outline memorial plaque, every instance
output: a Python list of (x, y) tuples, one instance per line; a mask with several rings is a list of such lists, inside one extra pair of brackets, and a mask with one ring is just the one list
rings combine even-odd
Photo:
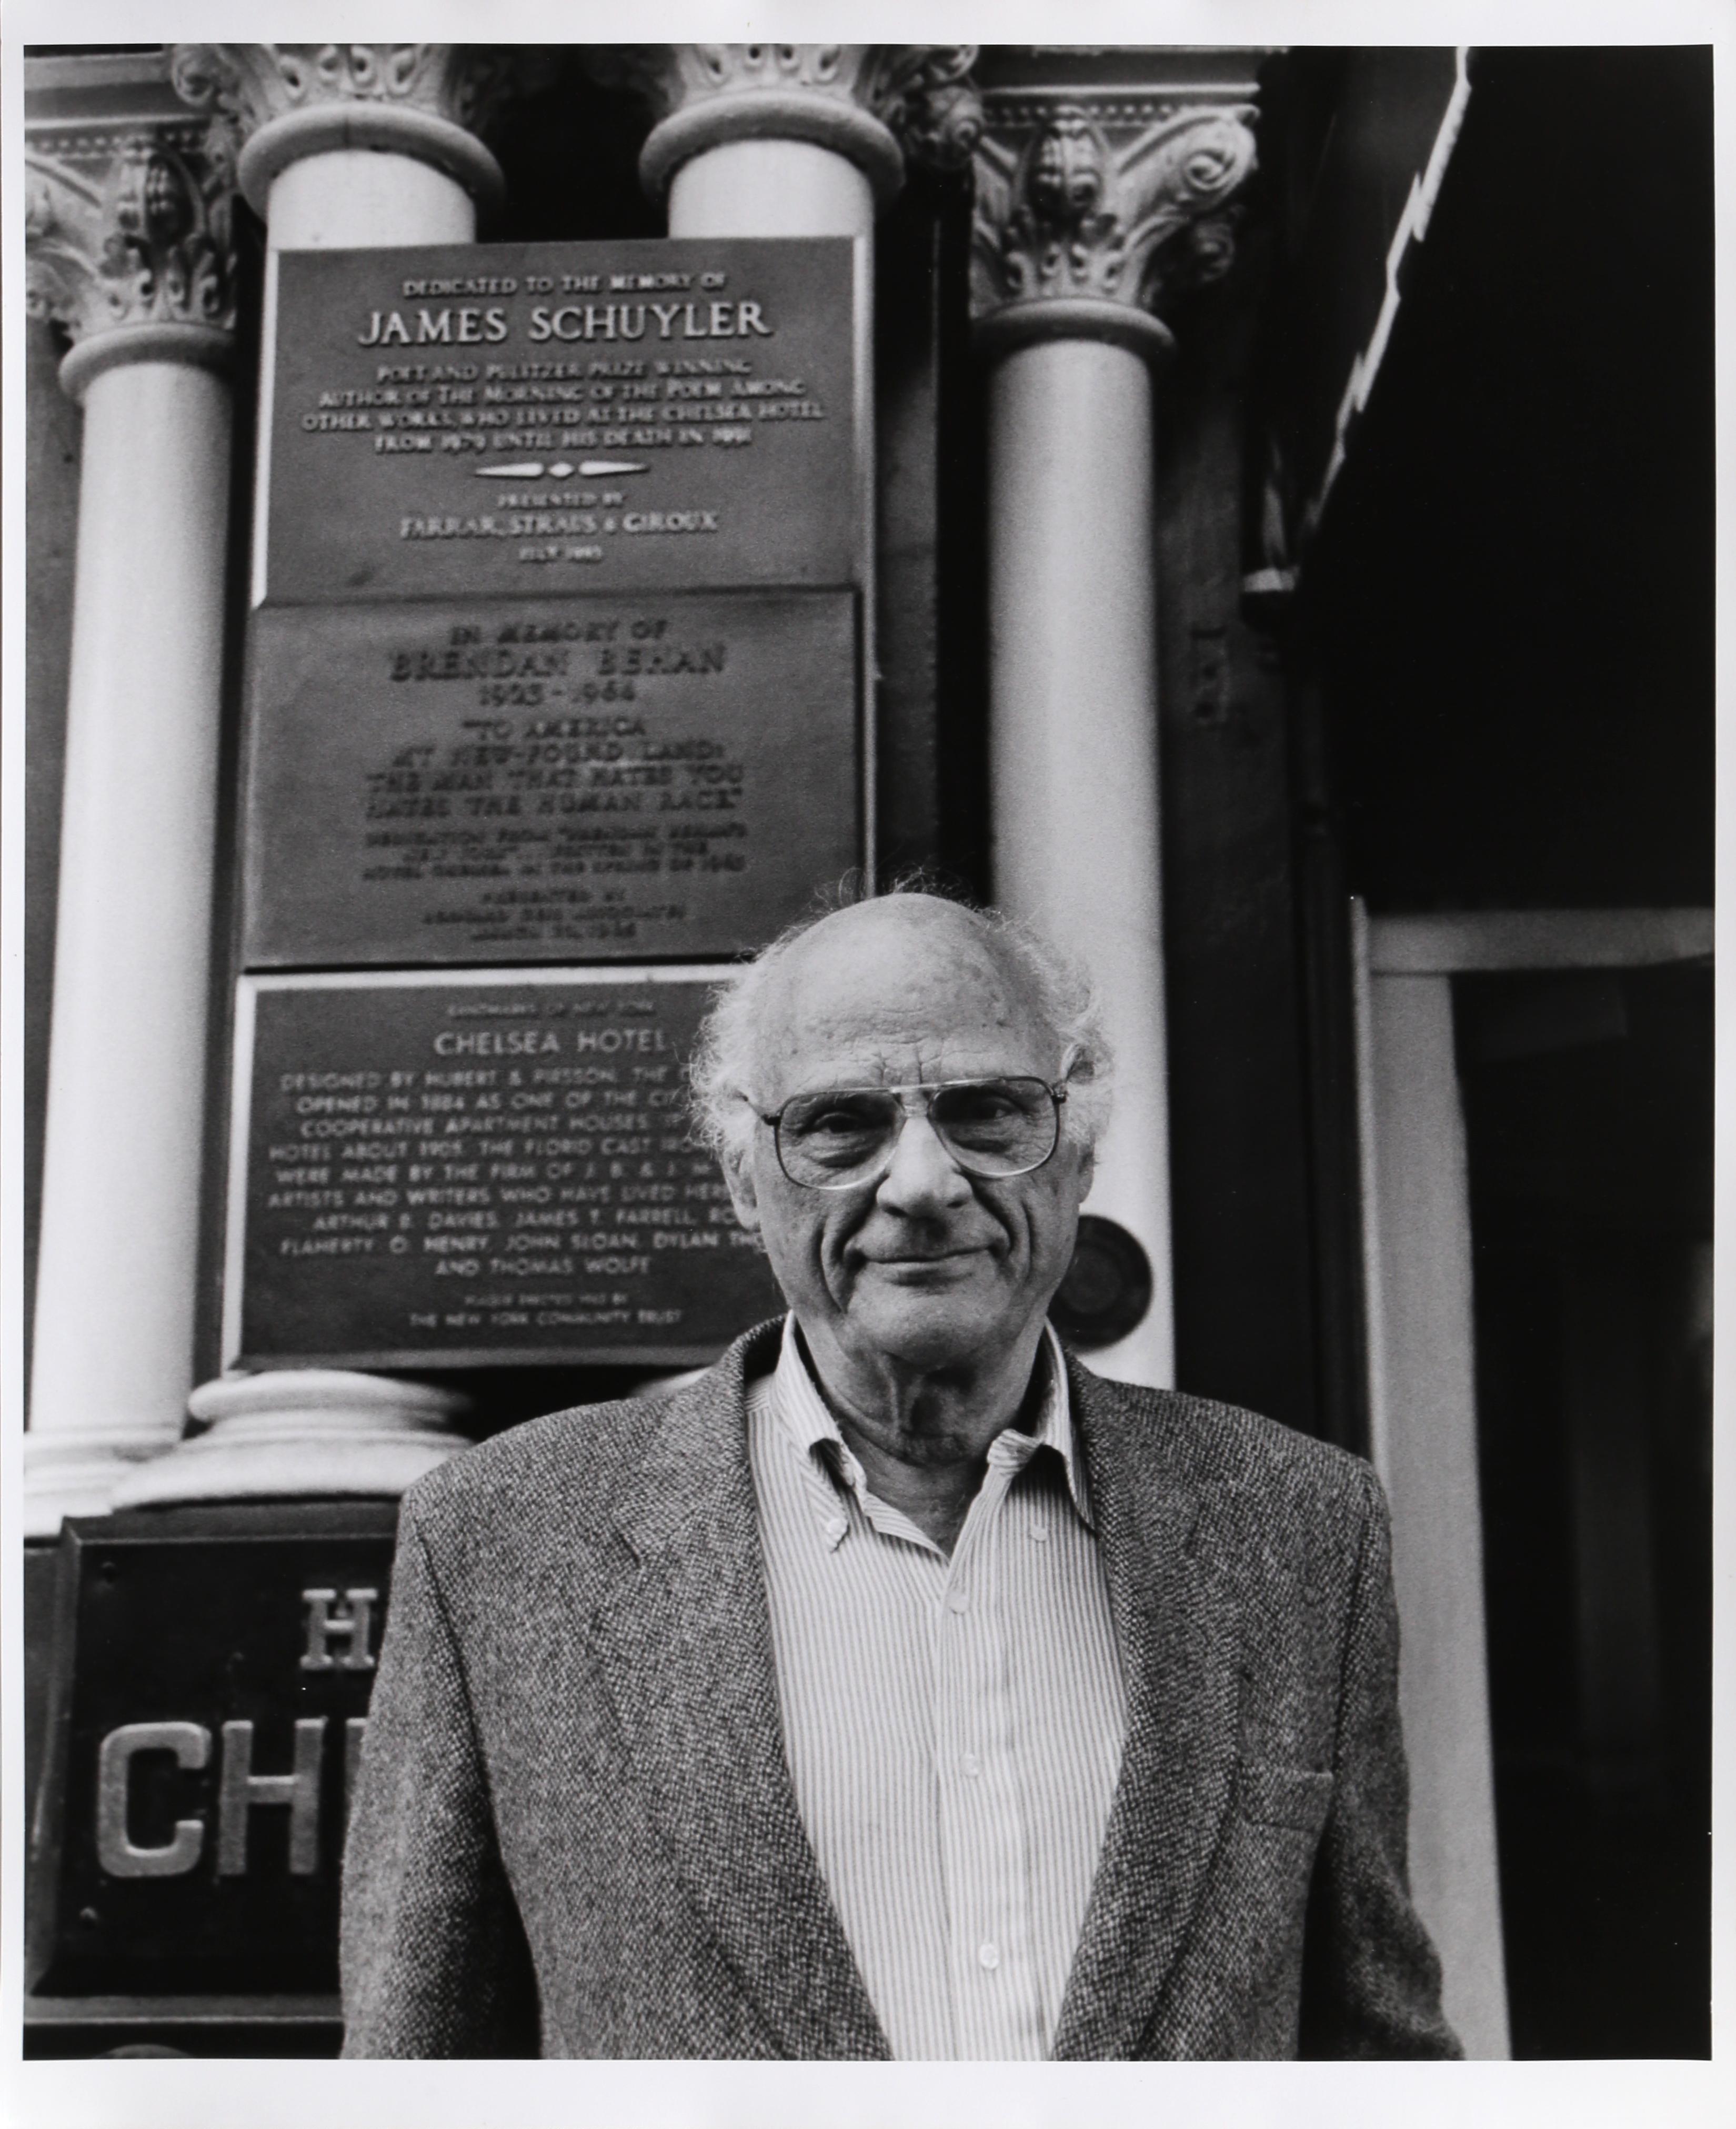
[(690, 1141), (682, 1068), (717, 969), (659, 969), (243, 978), (239, 1000), (224, 1352), (250, 1367), (320, 1362), (365, 1367), (626, 1362), (677, 1366), (709, 1362), (736, 1334), (783, 1307), (764, 1257), (737, 1223), (717, 1163)]
[(270, 363), (269, 464), (260, 597), (270, 602), (754, 585), (839, 586), (860, 581), (869, 488), (857, 432), (854, 246), (848, 239), (669, 240), (277, 253), (276, 341)]
[(808, 905), (816, 886), (861, 862), (856, 593), (830, 592), (260, 609), (252, 623), (244, 956), (250, 966), (719, 957), (757, 947)]
[(166, 1509), (67, 1523), (60, 1542), (49, 1746), (31, 1842), (31, 1985), (39, 1996), (149, 1997), (168, 2016), (178, 1993), (233, 1999), (257, 1990), (308, 1995), (336, 1991), (339, 1879), (344, 1830), (384, 1625), (395, 1540), (396, 1504), (355, 1503)]

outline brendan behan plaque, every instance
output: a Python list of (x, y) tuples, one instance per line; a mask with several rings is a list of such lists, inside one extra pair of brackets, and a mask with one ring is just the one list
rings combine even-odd
[(240, 1002), (224, 1351), (231, 1364), (417, 1367), (531, 1363), (692, 1365), (711, 1360), (734, 1336), (781, 1306), (764, 1257), (736, 1221), (717, 1162), (690, 1136), (683, 1068), (717, 971), (649, 969), (367, 977), (355, 974), (243, 979)]
[(841, 585), (860, 582), (868, 492), (858, 418), (854, 246), (845, 239), (690, 240), (279, 252), (270, 384), (265, 534), (255, 594), (268, 603), (602, 589)]
[(260, 609), (252, 622), (244, 955), (250, 967), (582, 960), (721, 956), (756, 947), (802, 911), (815, 886), (861, 862), (856, 594), (847, 591)]

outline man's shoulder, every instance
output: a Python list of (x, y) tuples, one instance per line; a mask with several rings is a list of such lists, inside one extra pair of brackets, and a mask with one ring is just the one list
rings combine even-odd
[(1097, 1376), (1073, 1359), (1073, 1375), (1080, 1417), (1086, 1431), (1161, 1466), (1176, 1479), (1209, 1498), (1281, 1515), (1297, 1512), (1344, 1515), (1358, 1526), (1381, 1498), (1372, 1467), (1361, 1456), (1258, 1412), (1184, 1392), (1126, 1384)]
[(448, 1460), (410, 1488), (404, 1499), (426, 1518), (450, 1506), (474, 1511), (495, 1501), (509, 1501), (562, 1474), (575, 1474), (593, 1483), (632, 1463), (661, 1422), (662, 1403), (649, 1397), (620, 1397), (597, 1405), (572, 1405), (517, 1424)]
[(760, 1359), (776, 1326), (762, 1326), (738, 1341), (697, 1381), (668, 1397), (636, 1397), (569, 1407), (518, 1424), (450, 1459), (413, 1486), (404, 1497), (402, 1528), (416, 1527), (437, 1551), (445, 1545), (484, 1553), (494, 1544), (517, 1556), (542, 1540), (557, 1547), (603, 1541), (651, 1487), (689, 1467), (696, 1456), (718, 1454), (742, 1422), (745, 1370)]
[(1289, 1645), (1292, 1627), (1338, 1608), (1328, 1592), (1348, 1603), (1366, 1564), (1385, 1553), (1386, 1514), (1379, 1481), (1366, 1460), (1264, 1416), (1188, 1393), (1108, 1384), (1078, 1371), (1079, 1402), (1094, 1500), (1100, 1487), (1123, 1544), (1142, 1545), (1150, 1530), (1187, 1531), (1186, 1546), (1267, 1625), (1276, 1643)]
[(403, 1499), (406, 1515), (425, 1530), (436, 1530), (454, 1518), (470, 1524), (503, 1514), (513, 1516), (556, 1493), (581, 1510), (599, 1508), (611, 1498), (621, 1480), (637, 1466), (665, 1417), (660, 1401), (628, 1398), (569, 1407), (518, 1424), (447, 1460), (412, 1487)]

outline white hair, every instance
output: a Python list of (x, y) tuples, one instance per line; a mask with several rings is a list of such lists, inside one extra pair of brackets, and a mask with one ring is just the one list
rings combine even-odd
[[(1088, 1149), (1095, 1148), (1108, 1123), (1112, 1097), (1113, 1056), (1097, 993), (1087, 972), (1028, 925), (993, 908), (976, 907), (915, 886), (896, 886), (877, 901), (909, 897), (943, 901), (962, 914), (1028, 989), (1042, 1023), (1054, 1039), (1066, 1062), (1070, 1092), (1066, 1113), (1071, 1134)], [(746, 964), (739, 976), (716, 992), (698, 1030), (688, 1069), (694, 1136), (723, 1160), (742, 1157), (751, 1139), (755, 1115), (751, 1083), (756, 1041), (769, 986), (796, 943), (836, 911), (827, 908), (791, 924)]]

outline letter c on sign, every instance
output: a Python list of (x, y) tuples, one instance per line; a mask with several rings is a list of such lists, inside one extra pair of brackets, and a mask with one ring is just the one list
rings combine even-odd
[(170, 1842), (157, 1847), (136, 1847), (130, 1840), (127, 1826), (131, 1764), (136, 1753), (155, 1750), (171, 1751), (182, 1769), (199, 1770), (208, 1764), (212, 1739), (207, 1728), (185, 1721), (128, 1724), (109, 1733), (102, 1742), (98, 1760), (97, 1836), (100, 1866), (112, 1876), (128, 1878), (164, 1877), (184, 1874), (195, 1868), (203, 1848), (203, 1822), (193, 1819), (178, 1821)]

